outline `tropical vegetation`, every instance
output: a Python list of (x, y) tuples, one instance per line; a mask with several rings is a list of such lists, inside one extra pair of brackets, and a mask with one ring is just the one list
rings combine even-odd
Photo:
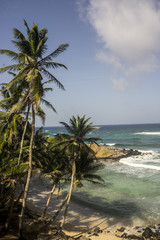
[(0, 68), (0, 73), (7, 72), (13, 77), (8, 83), (1, 83), (0, 118), (0, 209), (7, 209), (8, 213), (4, 226), (6, 230), (9, 226), (14, 206), (22, 198), (22, 205), (19, 220), (19, 237), (23, 238), (23, 225), (24, 213), (32, 174), (33, 170), (38, 169), (43, 176), (48, 176), (52, 179), (53, 185), (41, 218), (44, 219), (53, 194), (59, 184), (59, 191), (66, 185), (70, 187), (67, 194), (62, 201), (53, 218), (55, 220), (65, 205), (62, 227), (65, 222), (70, 201), (73, 190), (77, 187), (82, 187), (84, 179), (93, 183), (104, 181), (95, 173), (101, 165), (96, 160), (95, 154), (91, 149), (89, 143), (97, 142), (97, 138), (88, 137), (88, 134), (97, 129), (85, 115), (81, 117), (79, 116), (70, 118), (69, 123), (61, 122), (62, 126), (69, 132), (66, 134), (58, 134), (53, 138), (47, 136), (43, 133), (43, 129), (35, 130), (35, 121), (37, 116), (41, 118), (43, 125), (45, 122), (46, 113), (41, 106), (43, 102), (48, 108), (49, 106), (55, 113), (56, 111), (52, 104), (45, 97), (47, 92), (53, 89), (46, 84), (55, 83), (60, 89), (64, 90), (64, 86), (55, 77), (48, 69), (55, 70), (57, 67), (68, 68), (63, 64), (52, 60), (68, 48), (68, 44), (62, 44), (54, 51), (47, 55), (47, 28), (39, 29), (37, 24), (33, 24), (31, 29), (24, 19), (24, 23), (26, 30), (26, 36), (16, 28), (13, 29), (14, 37), (13, 43), (18, 52), (5, 49), (0, 49), (0, 54), (6, 55), (12, 58), (14, 64), (5, 66)]

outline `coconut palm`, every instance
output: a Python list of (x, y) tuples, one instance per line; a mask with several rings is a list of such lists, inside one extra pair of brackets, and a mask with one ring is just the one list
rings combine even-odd
[[(98, 128), (99, 127), (94, 127), (92, 122), (88, 123), (91, 118), (85, 118), (85, 114), (83, 117), (77, 116), (77, 118), (73, 117), (69, 120), (69, 124), (68, 124), (64, 122), (60, 122), (66, 129), (70, 134), (61, 134), (61, 135), (65, 140), (60, 144), (64, 145), (64, 150), (68, 150), (68, 155), (70, 158), (72, 169), (70, 188), (67, 197), (66, 195), (66, 200), (63, 200), (66, 202), (66, 206), (62, 225), (62, 227), (65, 222), (66, 217), (70, 201), (72, 192), (74, 190), (76, 182), (76, 163), (80, 160), (81, 156), (82, 148), (86, 150), (88, 152), (93, 152), (90, 148), (86, 143), (87, 142), (93, 143), (101, 139), (97, 138), (89, 137), (87, 135)], [(59, 136), (60, 135), (56, 136), (59, 137)]]
[[(55, 111), (53, 107), (49, 102), (44, 99), (45, 92), (53, 89), (51, 88), (44, 89), (44, 84), (52, 82), (56, 83), (60, 89), (64, 90), (64, 86), (47, 70), (50, 68), (54, 68), (61, 67), (67, 69), (65, 65), (57, 62), (53, 62), (52, 59), (56, 57), (61, 53), (67, 49), (68, 44), (64, 44), (60, 45), (57, 49), (50, 54), (44, 57), (45, 52), (46, 54), (47, 48), (46, 42), (47, 40), (47, 27), (39, 30), (37, 24), (33, 24), (32, 30), (30, 29), (26, 21), (23, 21), (27, 31), (27, 38), (16, 28), (13, 29), (14, 36), (15, 40), (12, 41), (15, 46), (19, 51), (18, 53), (10, 50), (4, 49), (0, 49), (0, 54), (6, 55), (10, 57), (18, 63), (0, 68), (1, 73), (8, 71), (15, 71), (16, 74), (12, 80), (6, 85), (5, 89), (10, 89), (13, 84), (22, 82), (24, 83), (23, 96), (17, 104), (13, 105), (11, 111), (12, 115), (14, 113), (20, 112), (30, 105), (31, 113), (31, 124), (32, 128), (31, 133), (29, 151), (29, 166), (27, 179), (25, 187), (24, 195), (22, 205), (22, 210), (20, 216), (20, 221), (19, 228), (21, 233), (22, 225), (22, 221), (24, 213), (31, 175), (32, 167), (33, 144), (34, 140), (35, 120), (35, 115), (36, 111), (42, 115), (43, 112), (40, 108), (40, 104), (43, 103)], [(44, 79), (47, 78), (47, 81)]]
[(43, 133), (42, 128), (41, 128), (36, 131), (36, 133), (34, 137), (34, 141), (33, 158), (35, 167), (40, 169), (42, 174), (46, 177), (46, 176), (51, 178), (53, 183), (52, 189), (50, 193), (43, 212), (42, 214), (42, 218), (44, 218), (49, 205), (53, 194), (58, 184), (60, 190), (61, 182), (66, 183), (69, 178), (70, 180), (70, 173), (69, 169), (67, 165), (68, 164), (67, 157), (66, 153), (63, 151), (61, 146), (54, 148), (54, 145), (57, 145), (57, 142), (52, 137), (50, 138)]

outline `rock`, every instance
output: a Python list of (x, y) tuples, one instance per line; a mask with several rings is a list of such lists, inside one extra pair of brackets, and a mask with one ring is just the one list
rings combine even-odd
[(124, 232), (125, 231), (125, 227), (121, 227), (120, 229), (116, 229), (120, 232)]
[(99, 236), (98, 233), (94, 232), (96, 233), (93, 233), (94, 236)]
[(155, 234), (150, 227), (146, 227), (148, 228), (145, 228), (144, 232), (142, 233), (142, 237), (146, 239), (151, 238), (149, 237), (155, 236)]
[(91, 149), (95, 152), (96, 156), (96, 158), (101, 160), (103, 161), (107, 160), (108, 161), (113, 161), (113, 160), (117, 161), (121, 159), (122, 158), (131, 157), (129, 156), (134, 156), (142, 154), (142, 153), (137, 150), (130, 149), (128, 150), (124, 149), (120, 149), (108, 148), (105, 146), (99, 146), (95, 144), (91, 144), (93, 145), (90, 145)]
[(102, 233), (102, 231), (99, 227), (95, 227), (94, 229), (94, 233)]
[(137, 229), (141, 228), (138, 226), (133, 227), (136, 229)]
[(78, 238), (78, 240), (89, 240), (91, 239), (85, 236), (80, 236), (82, 237)]
[(127, 238), (130, 239), (137, 239), (141, 240), (143, 238), (141, 237), (133, 234), (131, 235), (127, 235)]
[(123, 238), (127, 238), (127, 233), (124, 233), (120, 236)]

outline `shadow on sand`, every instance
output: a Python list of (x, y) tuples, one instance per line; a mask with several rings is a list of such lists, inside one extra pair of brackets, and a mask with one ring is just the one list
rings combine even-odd
[[(115, 201), (108, 202), (104, 199), (99, 197), (92, 197), (88, 194), (81, 192), (76, 192), (76, 194), (73, 193), (72, 198), (67, 217), (67, 222), (80, 227), (84, 227), (85, 226), (89, 228), (96, 223), (96, 227), (97, 226), (102, 223), (107, 223), (108, 227), (115, 226), (113, 225), (129, 226), (133, 225), (133, 219), (138, 218), (144, 221), (142, 214), (143, 210), (137, 206), (135, 201), (125, 201), (120, 199)], [(30, 202), (40, 209), (44, 208), (51, 189), (50, 184), (46, 185), (45, 181), (43, 181), (38, 177), (34, 177), (32, 180), (28, 198)], [(54, 196), (51, 201), (47, 213), (51, 216), (53, 216), (60, 203), (64, 196), (65, 195), (61, 195), (58, 200)], [(58, 218), (61, 219), (63, 215), (63, 210)]]

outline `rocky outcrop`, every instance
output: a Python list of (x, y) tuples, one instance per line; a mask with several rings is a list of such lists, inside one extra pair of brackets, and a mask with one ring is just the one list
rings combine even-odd
[(145, 227), (141, 227), (137, 226), (129, 229), (128, 228), (124, 228), (118, 229), (117, 230), (115, 234), (118, 238), (119, 237), (126, 239), (132, 239), (149, 240), (153, 239), (157, 240), (160, 239), (160, 226), (159, 224), (157, 225)]
[(141, 154), (142, 153), (137, 150), (129, 149), (130, 150), (124, 149), (118, 149), (108, 148), (105, 146), (100, 146), (95, 144), (91, 144), (93, 145), (90, 145), (91, 149), (95, 152), (96, 158), (102, 160), (106, 160), (110, 161), (115, 160), (117, 161), (121, 159), (122, 158), (124, 158), (132, 156), (141, 155)]

